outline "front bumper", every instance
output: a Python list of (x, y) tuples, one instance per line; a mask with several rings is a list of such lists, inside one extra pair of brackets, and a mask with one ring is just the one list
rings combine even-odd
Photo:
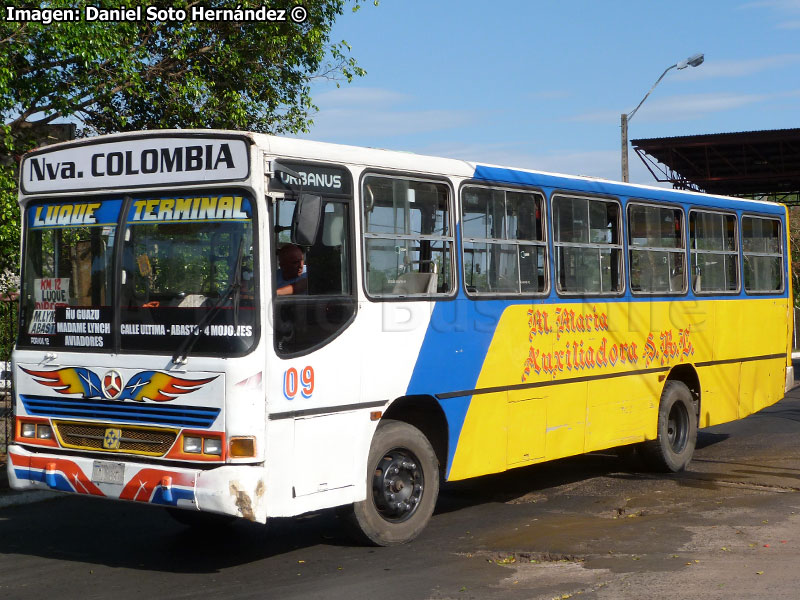
[[(31, 489), (60, 491), (116, 500), (123, 500), (231, 515), (263, 523), (267, 513), (263, 465), (225, 465), (206, 470), (82, 457), (28, 451), (23, 446), (11, 445), (8, 449), (8, 475), (11, 488), (21, 490)], [(113, 464), (119, 482), (111, 483), (93, 479), (96, 473), (95, 462), (101, 467)]]

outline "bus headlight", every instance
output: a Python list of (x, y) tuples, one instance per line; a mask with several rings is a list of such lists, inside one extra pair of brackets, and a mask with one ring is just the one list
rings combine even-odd
[(203, 454), (216, 455), (221, 456), (222, 452), (222, 444), (221, 439), (217, 438), (203, 438)]
[(184, 435), (183, 440), (183, 452), (189, 454), (201, 454), (211, 456), (222, 457), (223, 451), (223, 445), (222, 438), (217, 436), (191, 435)]
[(198, 437), (188, 436), (184, 436), (183, 441), (183, 451), (186, 453), (196, 453), (198, 454), (202, 452), (202, 438)]
[(38, 443), (46, 446), (57, 447), (56, 437), (55, 432), (51, 424), (44, 419), (30, 419), (24, 418), (17, 418), (16, 431), (17, 439), (23, 440), (27, 443)]

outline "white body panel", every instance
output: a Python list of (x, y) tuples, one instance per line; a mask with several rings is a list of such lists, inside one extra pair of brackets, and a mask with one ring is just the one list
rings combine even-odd
[[(133, 156), (141, 172), (141, 153), (150, 149), (213, 144), (212, 153), (218, 157), (221, 138), (230, 132), (212, 132), (187, 142), (182, 131), (174, 139), (128, 134), (97, 138), (81, 144), (58, 144), (26, 160), (22, 203), (46, 193), (65, 199), (86, 197), (87, 189), (100, 195), (158, 190), (187, 192), (244, 185), (256, 198), (261, 249), (260, 278), (262, 282), (261, 339), (253, 351), (245, 357), (232, 359), (192, 356), (178, 368), (169, 357), (145, 354), (106, 354), (42, 350), (15, 350), (17, 393), (29, 396), (48, 392), (38, 381), (20, 370), (54, 371), (64, 367), (83, 367), (101, 376), (114, 369), (127, 381), (136, 372), (151, 370), (189, 378), (218, 376), (203, 389), (182, 396), (180, 402), (221, 408), (210, 429), (224, 431), (227, 439), (239, 435), (256, 437), (256, 457), (248, 459), (228, 459), (226, 466), (178, 467), (159, 458), (148, 459), (151, 485), (134, 500), (152, 502), (162, 477), (171, 474), (193, 492), (193, 500), (179, 499), (176, 504), (264, 521), (268, 516), (290, 516), (325, 507), (361, 500), (367, 495), (364, 480), (368, 450), (377, 422), (369, 419), (371, 411), (382, 411), (395, 399), (404, 394), (434, 306), (430, 302), (370, 303), (359, 285), (356, 291), (357, 316), (339, 336), (312, 354), (283, 360), (274, 353), (270, 309), (271, 254), (265, 196), (265, 167), (276, 158), (330, 163), (350, 169), (353, 180), (354, 207), (358, 207), (359, 177), (365, 168), (392, 169), (407, 173), (456, 172), (460, 178), (470, 176), (475, 166), (459, 161), (336, 145), (251, 134), (249, 171), (242, 167), (242, 134), (229, 141), (236, 168), (207, 172), (155, 173), (143, 181), (141, 173), (105, 174), (107, 154)], [(126, 462), (123, 456), (67, 450), (37, 449), (34, 455), (23, 446), (15, 445), (8, 450), (14, 458), (8, 466), (14, 488), (60, 489), (45, 481), (44, 470), (30, 465), (31, 457), (58, 465), (57, 470), (73, 482), (73, 491), (86, 493), (76, 482), (91, 479), (94, 461), (125, 463), (125, 485), (96, 484), (105, 497), (119, 498), (122, 490), (136, 478), (143, 464)], [(287, 397), (284, 387), (287, 370), (294, 369), (299, 373), (308, 366), (314, 369), (314, 392)], [(361, 264), (361, 248), (356, 242), (354, 264)], [(358, 210), (353, 210), (356, 233), (360, 227)], [(29, 475), (21, 478), (19, 468), (29, 468)], [(72, 172), (62, 168), (71, 161), (75, 166)]]

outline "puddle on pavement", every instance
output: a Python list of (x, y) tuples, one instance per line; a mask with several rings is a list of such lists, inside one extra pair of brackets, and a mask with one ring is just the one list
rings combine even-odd
[(665, 513), (660, 515), (611, 518), (596, 516), (547, 514), (511, 531), (486, 539), (486, 546), (502, 553), (502, 549), (514, 549), (518, 552), (528, 552), (533, 555), (544, 552), (556, 556), (570, 556), (574, 557), (621, 554), (632, 555), (642, 553), (673, 553), (675, 549), (688, 542), (692, 534), (683, 527), (684, 516)]

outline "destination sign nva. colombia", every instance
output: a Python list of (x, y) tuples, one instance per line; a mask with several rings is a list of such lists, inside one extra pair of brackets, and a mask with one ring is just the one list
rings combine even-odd
[(24, 158), (21, 173), (22, 190), (26, 193), (55, 192), (88, 189), (124, 187), (132, 185), (242, 180), (249, 175), (249, 150), (247, 142), (243, 139), (180, 137), (139, 139), (109, 143), (88, 144), (35, 153)]

